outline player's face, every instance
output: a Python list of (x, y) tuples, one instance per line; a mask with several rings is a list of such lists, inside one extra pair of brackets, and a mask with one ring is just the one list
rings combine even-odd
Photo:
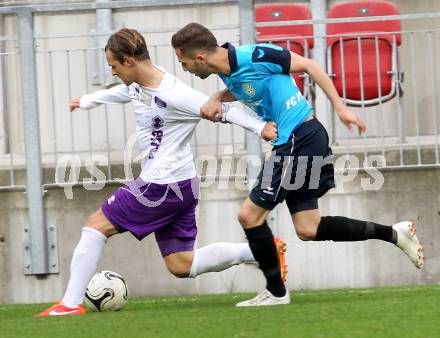
[(107, 50), (106, 53), (106, 57), (108, 64), (111, 68), (112, 74), (114, 76), (118, 76), (127, 86), (131, 84), (131, 83), (135, 81), (133, 71), (132, 63), (130, 60), (126, 60), (124, 59), (123, 63), (121, 63), (117, 60), (114, 59), (111, 51)]
[(206, 61), (206, 57), (201, 54), (197, 54), (194, 56), (184, 54), (178, 47), (175, 51), (178, 60), (181, 64), (184, 71), (188, 71), (193, 74), (203, 79), (204, 79), (210, 75), (209, 67)]

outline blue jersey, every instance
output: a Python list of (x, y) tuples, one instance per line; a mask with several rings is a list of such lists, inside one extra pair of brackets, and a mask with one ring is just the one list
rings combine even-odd
[(266, 121), (273, 121), (277, 124), (278, 140), (272, 145), (280, 145), (286, 143), (294, 130), (307, 119), (313, 110), (298, 88), (290, 74), (291, 55), (289, 51), (278, 46), (269, 44), (255, 44), (236, 47), (226, 42), (222, 47), (228, 49), (228, 54), (231, 71), (230, 75), (219, 74), (229, 91), (240, 101), (247, 105)]

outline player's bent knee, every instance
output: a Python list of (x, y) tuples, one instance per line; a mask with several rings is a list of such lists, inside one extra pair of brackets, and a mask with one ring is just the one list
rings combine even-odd
[(173, 275), (178, 278), (188, 278), (189, 276), (189, 272), (173, 272)]
[(240, 215), (239, 213), (238, 218), (238, 220), (242, 228), (246, 229), (254, 227), (258, 225), (263, 222), (260, 222), (251, 217), (244, 215)]
[(241, 208), (238, 214), (238, 220), (240, 224), (241, 224), (243, 228), (249, 228), (258, 225), (258, 220), (253, 217), (252, 213), (248, 210), (244, 208)]
[(178, 266), (167, 266), (168, 269), (170, 273), (172, 273), (175, 277), (180, 278), (188, 278), (190, 274), (190, 269), (186, 268), (188, 267)]
[(178, 253), (174, 253), (164, 257), (165, 263), (169, 272), (175, 276), (179, 278), (188, 278), (190, 274), (193, 260), (192, 252), (180, 252)]
[(298, 238), (304, 241), (310, 241), (315, 239), (318, 227), (319, 227), (320, 219), (319, 215), (317, 215), (312, 211), (310, 212), (303, 212), (299, 214), (292, 215), (292, 219), (295, 229)]
[(315, 239), (316, 235), (316, 227), (313, 225), (309, 225), (311, 226), (304, 225), (306, 226), (298, 226), (295, 228), (298, 238), (303, 241), (310, 241)]
[(245, 212), (241, 210), (240, 211), (238, 215), (238, 220), (242, 227), (246, 228), (249, 224), (249, 220), (246, 212)]
[(243, 203), (240, 208), (238, 215), (238, 220), (240, 224), (241, 224), (243, 228), (251, 228), (263, 224), (265, 220), (268, 211), (258, 206), (249, 199), (251, 198), (247, 198)]
[(118, 233), (118, 231), (110, 222), (102, 212), (100, 208), (99, 210), (92, 214), (87, 217), (84, 224), (85, 226), (96, 230), (100, 232), (106, 236), (106, 237), (110, 237), (113, 235)]

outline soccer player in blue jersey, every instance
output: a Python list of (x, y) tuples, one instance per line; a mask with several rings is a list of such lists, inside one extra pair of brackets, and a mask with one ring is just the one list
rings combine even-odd
[(351, 130), (355, 125), (361, 134), (367, 129), (359, 117), (345, 106), (330, 79), (322, 68), (314, 61), (277, 46), (268, 44), (253, 44), (236, 47), (229, 43), (219, 46), (215, 37), (205, 26), (191, 22), (172, 36), (172, 44), (179, 61), (184, 69), (203, 79), (214, 73), (220, 76), (227, 88), (213, 95), (201, 109), (202, 117), (217, 120), (221, 111), (221, 101), (240, 101), (250, 107), (266, 121), (274, 121), (278, 129), (278, 140), (273, 143), (272, 156), (265, 163), (249, 196), (242, 204), (238, 217), (248, 239), (250, 247), (267, 281), (265, 290), (252, 299), (237, 304), (237, 306), (254, 306), (286, 304), (290, 303), (290, 297), (281, 279), (272, 233), (265, 220), (268, 212), (281, 202), (286, 201), (298, 237), (302, 240), (360, 241), (370, 239), (378, 239), (395, 244), (406, 253), (417, 268), (422, 268), (424, 261), (423, 247), (417, 238), (415, 224), (408, 221), (400, 222), (390, 226), (342, 217), (321, 216), (318, 207), (318, 199), (334, 186), (334, 171), (328, 133), (313, 113), (313, 109), (302, 95), (291, 76), (291, 72), (306, 72), (323, 90), (333, 105), (340, 120)]

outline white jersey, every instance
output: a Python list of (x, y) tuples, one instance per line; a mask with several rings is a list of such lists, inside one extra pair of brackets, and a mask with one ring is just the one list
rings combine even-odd
[[(94, 93), (81, 96), (80, 107), (84, 109), (90, 109), (102, 104), (111, 104), (132, 102), (135, 115), (137, 140), (141, 153), (142, 159), (140, 176), (144, 181), (162, 184), (166, 184), (185, 180), (196, 176), (196, 171), (193, 156), (190, 145), (190, 140), (200, 119), (200, 108), (207, 101), (208, 97), (200, 92), (188, 86), (161, 68), (157, 67), (164, 72), (164, 76), (158, 88), (147, 88), (134, 83), (128, 86), (121, 84), (106, 90), (101, 90)], [(226, 119), (231, 122), (229, 116), (233, 116), (232, 121), (242, 125), (260, 135), (265, 123), (250, 112), (246, 112), (236, 107), (230, 107)]]

